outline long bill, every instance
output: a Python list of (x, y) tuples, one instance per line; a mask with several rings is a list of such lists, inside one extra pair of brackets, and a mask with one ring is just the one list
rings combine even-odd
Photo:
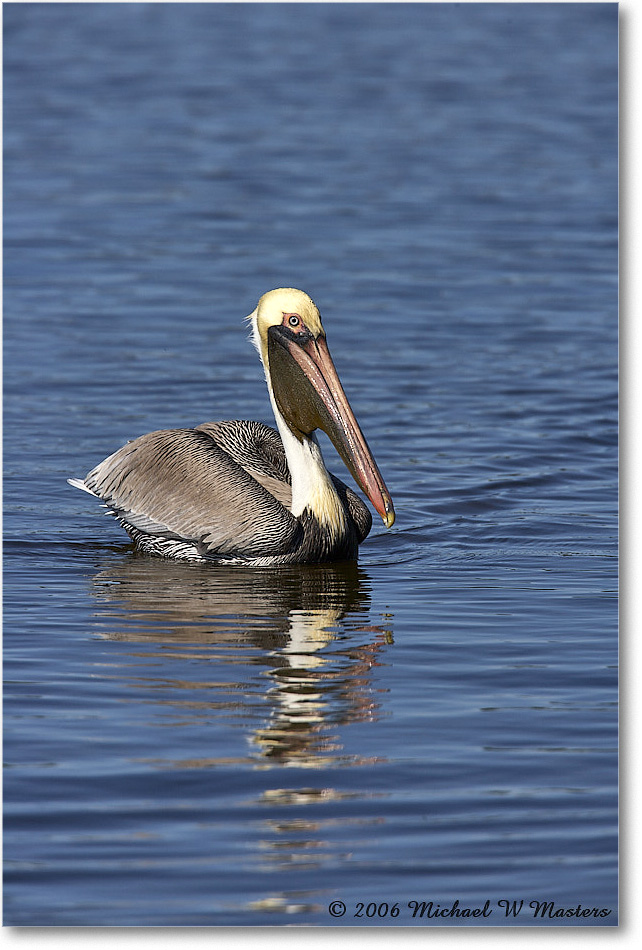
[(268, 336), (269, 368), (272, 386), (279, 409), (294, 433), (300, 438), (320, 428), (327, 434), (357, 483), (369, 499), (387, 527), (391, 527), (396, 519), (392, 500), (341, 384), (324, 336), (299, 338), (278, 326), (271, 327)]

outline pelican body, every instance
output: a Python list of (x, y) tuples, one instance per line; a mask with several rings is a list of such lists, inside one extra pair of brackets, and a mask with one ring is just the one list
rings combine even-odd
[(282, 288), (264, 294), (248, 320), (263, 367), (278, 430), (253, 421), (210, 422), (190, 428), (155, 431), (135, 439), (104, 460), (83, 479), (70, 479), (69, 483), (101, 499), (142, 552), (196, 562), (249, 564), (258, 566), (354, 560), (373, 523), (370, 511), (358, 495), (326, 469), (314, 431), (319, 428), (326, 432), (354, 478), (389, 528), (395, 520), (392, 500), (348, 402), (329, 353), (319, 311), (309, 296), (298, 289)]

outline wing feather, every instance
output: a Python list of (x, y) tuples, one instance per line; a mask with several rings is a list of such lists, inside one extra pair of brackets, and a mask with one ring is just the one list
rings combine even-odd
[[(255, 447), (249, 472), (215, 437), (217, 426), (244, 425), (240, 423), (216, 423), (190, 429), (158, 430), (128, 443), (93, 469), (84, 480), (84, 487), (104, 501), (123, 522), (149, 535), (189, 541), (205, 556), (258, 557), (290, 551), (301, 529), (298, 521), (283, 503), (250, 473), (253, 468), (261, 470), (260, 450)], [(278, 481), (282, 469), (277, 450), (273, 462), (262, 465), (266, 478)], [(229, 428), (226, 432), (228, 442), (233, 442), (233, 432)], [(236, 446), (235, 453), (239, 458), (245, 450)]]

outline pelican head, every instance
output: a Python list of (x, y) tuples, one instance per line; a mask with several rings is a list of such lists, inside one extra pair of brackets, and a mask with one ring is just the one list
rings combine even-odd
[[(271, 327), (284, 325), (295, 331), (304, 325), (313, 336), (325, 335), (319, 311), (315, 303), (305, 292), (292, 288), (280, 288), (265, 293), (260, 299), (256, 309), (248, 319), (253, 323), (254, 341), (265, 365), (267, 365), (268, 333)], [(298, 317), (299, 323), (295, 320), (284, 319)]]
[(264, 294), (248, 319), (252, 325), (253, 339), (264, 366), (266, 378), (278, 423), (282, 422), (300, 443), (312, 439), (314, 430), (320, 428), (327, 434), (355, 480), (370, 500), (388, 528), (394, 523), (395, 515), (391, 498), (345, 394), (329, 352), (318, 308), (306, 293), (292, 288), (280, 288)]

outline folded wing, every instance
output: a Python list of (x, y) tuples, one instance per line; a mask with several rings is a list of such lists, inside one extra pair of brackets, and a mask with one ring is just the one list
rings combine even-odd
[(288, 509), (290, 491), (287, 465), (278, 434), (267, 426), (245, 422), (207, 423), (194, 429), (159, 430), (143, 436), (127, 444), (102, 462), (85, 477), (82, 487), (96, 495), (116, 514), (125, 527), (159, 540), (189, 542), (203, 556), (255, 558), (289, 552), (295, 546), (301, 529), (298, 521)]

